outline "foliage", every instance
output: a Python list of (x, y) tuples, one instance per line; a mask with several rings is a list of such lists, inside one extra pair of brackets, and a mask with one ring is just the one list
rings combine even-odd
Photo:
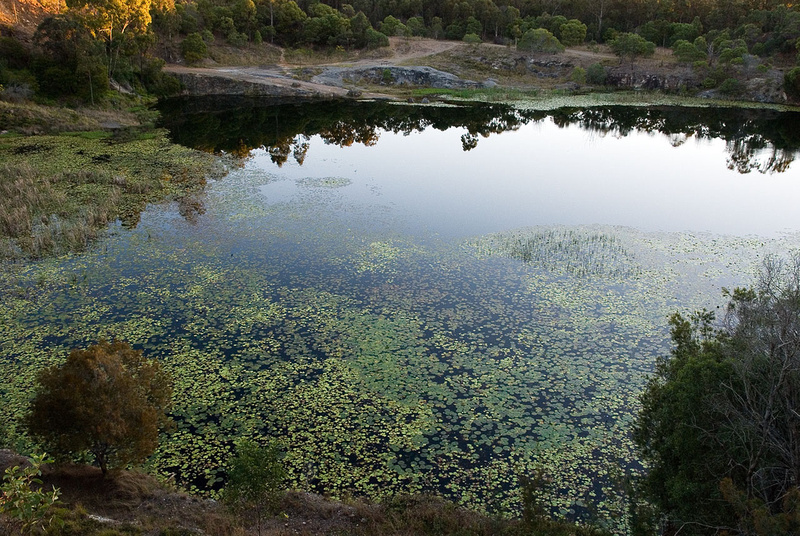
[(560, 26), (560, 40), (563, 45), (568, 46), (577, 46), (583, 43), (586, 37), (587, 30), (587, 26), (577, 19), (573, 19)]
[(407, 27), (392, 15), (388, 15), (382, 22), (379, 29), (384, 34), (388, 36), (403, 36), (409, 33)]
[(519, 40), (517, 45), (518, 49), (533, 52), (556, 53), (563, 52), (564, 47), (552, 33), (545, 29), (539, 28), (526, 31)]
[(224, 492), (225, 501), (233, 508), (240, 511), (247, 509), (252, 509), (256, 515), (258, 534), (261, 534), (261, 523), (264, 513), (270, 511), (275, 508), (286, 477), (286, 473), (280, 461), (282, 454), (277, 446), (273, 444), (262, 446), (250, 441), (242, 441), (237, 445), (236, 454), (231, 461), (227, 474), (227, 482)]
[(461, 40), (468, 44), (477, 45), (482, 43), (481, 39), (477, 34), (473, 33), (467, 33)]
[(695, 44), (685, 40), (677, 40), (673, 46), (673, 53), (678, 61), (684, 63), (693, 63), (699, 61), (705, 60), (707, 56), (705, 51), (699, 49)]
[(577, 66), (573, 70), (570, 76), (571, 81), (581, 85), (586, 83), (586, 70), (581, 67)]
[(736, 78), (726, 78), (719, 86), (718, 89), (721, 93), (725, 95), (732, 96), (740, 95), (744, 90), (744, 85), (741, 81)]
[(588, 83), (596, 85), (601, 85), (605, 84), (607, 77), (607, 73), (605, 68), (602, 64), (598, 63), (594, 63), (587, 68), (586, 73), (586, 79)]
[(186, 61), (187, 63), (192, 64), (199, 62), (207, 56), (207, 47), (205, 42), (199, 33), (195, 32), (188, 35), (181, 43), (180, 47), (182, 56)]
[(60, 456), (70, 456), (89, 450), (105, 476), (109, 466), (122, 466), (143, 461), (157, 447), (159, 430), (168, 424), (166, 413), (171, 404), (172, 389), (170, 379), (162, 370), (158, 362), (144, 359), (141, 351), (133, 350), (127, 343), (116, 340), (112, 342), (102, 341), (83, 350), (77, 349), (70, 353), (65, 363), (42, 370), (38, 375), (38, 386), (27, 420), (30, 433)]
[(367, 28), (366, 35), (367, 47), (371, 49), (389, 46), (389, 41), (388, 37), (384, 34), (371, 28)]
[(53, 507), (57, 503), (60, 492), (56, 487), (51, 490), (45, 490), (40, 479), (42, 466), (53, 461), (42, 455), (32, 455), (29, 465), (23, 467), (15, 466), (6, 469), (0, 489), (0, 529), (4, 524), (4, 516), (7, 520), (5, 524), (7, 529), (16, 527), (21, 534), (29, 534), (45, 529), (57, 521), (52, 512)]
[(701, 312), (686, 319), (676, 314), (671, 318), (673, 347), (672, 357), (661, 361), (645, 392), (635, 430), (635, 439), (651, 468), (643, 487), (648, 498), (667, 515), (676, 528), (689, 523), (686, 531), (703, 525), (711, 530), (732, 527), (744, 533), (795, 533), (800, 525), (797, 516), (800, 463), (794, 441), (800, 418), (794, 410), (800, 389), (800, 254), (786, 261), (771, 257), (764, 262), (754, 287), (727, 293), (729, 300), (723, 325), (715, 330), (711, 313)]
[(627, 59), (632, 63), (636, 58), (652, 56), (655, 51), (655, 44), (646, 40), (642, 37), (636, 34), (630, 33), (621, 33), (608, 44), (614, 53), (623, 61)]
[(789, 97), (795, 100), (800, 100), (800, 67), (795, 67), (785, 73), (783, 86), (786, 93)]

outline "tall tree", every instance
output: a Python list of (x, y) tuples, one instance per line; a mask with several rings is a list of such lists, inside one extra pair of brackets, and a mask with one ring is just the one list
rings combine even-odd
[[(71, 12), (81, 18), (86, 26), (96, 38), (103, 39), (106, 43), (108, 62), (108, 76), (112, 79), (119, 52), (119, 40), (128, 32), (145, 32), (151, 21), (151, 8), (155, 6), (153, 0), (67, 0), (67, 6)], [(157, 2), (155, 7), (168, 8), (167, 1)]]

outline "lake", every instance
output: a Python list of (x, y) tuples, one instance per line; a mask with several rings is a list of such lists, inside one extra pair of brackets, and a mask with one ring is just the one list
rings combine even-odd
[(800, 143), (798, 113), (743, 109), (599, 107), (543, 111), (495, 105), (409, 106), (382, 102), (277, 104), (258, 100), (196, 100), (169, 101), (162, 106), (163, 123), (178, 143), (222, 154), (232, 169), (189, 202), (148, 206), (135, 229), (116, 226), (86, 254), (9, 266), (0, 287), (7, 298), (0, 326), (0, 344), (6, 357), (2, 370), (3, 418), (10, 419), (24, 410), (33, 370), (101, 337), (121, 337), (164, 363), (176, 381), (175, 429), (148, 464), (194, 492), (220, 488), (236, 438), (275, 439), (283, 446), (291, 486), (334, 496), (361, 495), (379, 499), (406, 492), (436, 492), (461, 504), (493, 512), (519, 514), (518, 478), (541, 469), (551, 482), (539, 494), (554, 513), (573, 519), (593, 516), (617, 531), (625, 530), (621, 478), (641, 471), (629, 434), (641, 390), (657, 357), (669, 354), (668, 314), (722, 306), (722, 288), (746, 285), (763, 257), (796, 249), (800, 243), (800, 163), (794, 162)]

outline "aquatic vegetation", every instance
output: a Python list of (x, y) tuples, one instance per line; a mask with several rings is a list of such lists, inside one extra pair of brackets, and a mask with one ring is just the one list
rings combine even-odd
[(491, 235), (483, 238), (475, 244), (480, 252), (492, 255), (500, 255), (516, 259), (543, 268), (552, 273), (568, 273), (575, 276), (610, 276), (626, 278), (635, 278), (641, 270), (635, 265), (631, 253), (625, 250), (615, 236), (595, 231), (589, 231), (582, 229), (559, 229), (551, 228), (534, 229)]
[(206, 177), (213, 174), (216, 163), (209, 157), (168, 142), (162, 130), (155, 136), (120, 140), (103, 131), (90, 136), (71, 135), (3, 138), (0, 142), (0, 159), (4, 162), (0, 177), (0, 258), (33, 257), (79, 251), (105, 230), (108, 223), (119, 219), (125, 226), (135, 226), (145, 205), (165, 199), (180, 199), (189, 208), (183, 212), (190, 218), (198, 212), (197, 203), (185, 200), (205, 185)]
[[(521, 512), (520, 477), (543, 471), (553, 485), (537, 491), (540, 505), (571, 520), (595, 515), (615, 531), (625, 526), (624, 500), (619, 484), (621, 475), (641, 470), (628, 432), (640, 391), (656, 357), (667, 353), (667, 314), (714, 305), (722, 288), (745, 282), (759, 255), (799, 247), (800, 236), (728, 237), (696, 233), (650, 233), (622, 227), (574, 225), (524, 228), (469, 238), (450, 238), (414, 227), (419, 215), (400, 213), (380, 190), (398, 186), (305, 164), (259, 167), (271, 154), (266, 147), (221, 181), (211, 181), (195, 200), (149, 205), (134, 228), (113, 222), (104, 240), (90, 243), (81, 255), (5, 264), (0, 272), (0, 349), (0, 422), (6, 422), (9, 441), (24, 445), (30, 441), (14, 423), (26, 410), (35, 372), (101, 337), (125, 337), (149, 358), (157, 358), (175, 380), (173, 414), (176, 430), (164, 438), (148, 465), (188, 490), (214, 494), (224, 486), (224, 460), (232, 458), (238, 439), (281, 444), (290, 486), (342, 497), (356, 494), (382, 500), (405, 492), (432, 492), (481, 510), (514, 515)], [(480, 123), (486, 132), (511, 126), (510, 121)], [(400, 113), (394, 126), (418, 124)], [(163, 185), (169, 192), (176, 175)]]
[[(339, 209), (337, 200), (265, 206), (254, 188), (266, 178), (244, 168), (209, 189), (206, 213), (194, 225), (176, 218), (177, 206), (151, 207), (135, 230), (119, 231), (81, 257), (16, 266), (1, 274), (5, 302), (0, 329), (5, 358), (0, 368), (1, 418), (13, 420), (24, 412), (34, 372), (63, 358), (67, 350), (102, 336), (124, 335), (151, 357), (157, 357), (175, 379), (174, 418), (177, 425), (149, 463), (191, 491), (219, 490), (225, 477), (221, 461), (232, 456), (236, 438), (279, 441), (288, 454), (284, 461), (291, 485), (337, 496), (352, 494), (381, 498), (408, 491), (438, 492), (463, 504), (491, 511), (519, 512), (518, 476), (544, 467), (557, 486), (542, 495), (542, 502), (558, 515), (584, 517), (590, 504), (602, 517), (624, 522), (615, 473), (637, 468), (628, 430), (636, 398), (655, 356), (666, 353), (665, 315), (677, 308), (707, 305), (703, 296), (718, 295), (719, 286), (735, 283), (759, 251), (788, 247), (788, 239), (767, 241), (682, 235), (654, 235), (616, 228), (537, 229), (432, 247), (363, 230), (348, 240), (348, 222), (325, 217)], [(508, 237), (531, 237), (538, 248), (528, 263), (511, 256), (515, 242)], [(573, 268), (559, 270), (554, 263), (572, 260)], [(293, 217), (305, 224), (286, 230)], [(17, 440), (26, 441), (17, 429), (9, 431)], [(593, 252), (607, 260), (593, 262)]]

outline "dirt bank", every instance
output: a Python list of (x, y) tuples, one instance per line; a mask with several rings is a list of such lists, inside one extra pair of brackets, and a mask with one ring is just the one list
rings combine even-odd
[(312, 98), (403, 98), (413, 88), (459, 89), (495, 87), (534, 90), (588, 91), (597, 88), (585, 81), (582, 73), (592, 65), (600, 64), (606, 72), (605, 87), (620, 89), (641, 89), (718, 98), (732, 98), (769, 103), (786, 103), (786, 97), (782, 90), (782, 71), (775, 69), (736, 73), (739, 80), (736, 93), (723, 94), (716, 90), (705, 89), (707, 75), (685, 64), (678, 64), (669, 49), (659, 49), (653, 57), (623, 64), (605, 46), (571, 48), (560, 54), (518, 52), (514, 47), (490, 44), (472, 45), (456, 42), (416, 38), (391, 38), (389, 48), (357, 52), (338, 58), (299, 56), (288, 51), (280, 51), (278, 60), (267, 65), (218, 66), (211, 62), (201, 67), (168, 66), (167, 70), (180, 78), (188, 95), (237, 95)]

